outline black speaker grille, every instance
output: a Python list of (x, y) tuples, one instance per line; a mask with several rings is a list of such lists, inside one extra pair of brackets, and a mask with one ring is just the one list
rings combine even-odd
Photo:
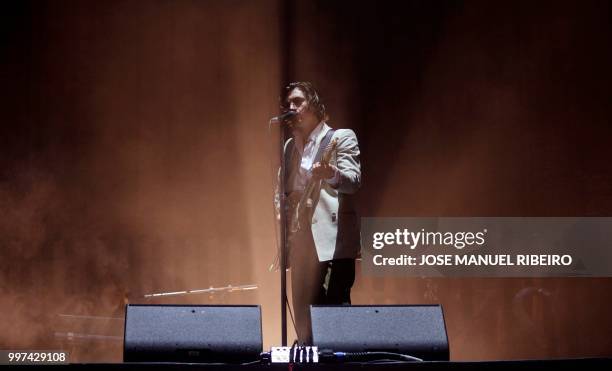
[(354, 352), (375, 351), (395, 352), (409, 355), (428, 360), (449, 360), (449, 348), (442, 308), (438, 305), (419, 305), (417, 306), (311, 306), (313, 343), (321, 349), (330, 349), (336, 351)]
[(124, 362), (209, 362), (238, 363), (256, 360), (262, 351), (261, 314), (259, 306), (192, 306), (170, 305), (128, 305), (126, 311), (124, 346)]

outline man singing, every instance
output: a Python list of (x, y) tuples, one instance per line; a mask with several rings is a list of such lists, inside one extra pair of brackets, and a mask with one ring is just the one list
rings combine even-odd
[[(314, 186), (310, 202), (301, 202), (299, 230), (288, 228), (289, 234), (292, 298), (299, 343), (312, 344), (309, 305), (350, 304), (350, 291), (355, 279), (355, 260), (360, 250), (359, 220), (354, 209), (352, 195), (360, 188), (361, 176), (358, 142), (355, 133), (349, 129), (332, 129), (327, 123), (328, 117), (324, 104), (310, 82), (295, 82), (287, 86), (282, 102), (282, 110), (296, 112), (290, 123), (291, 137), (285, 144), (286, 178), (285, 187), (290, 205), (295, 208), (301, 198), (305, 188), (311, 182)], [(290, 226), (292, 218), (289, 214)], [(324, 161), (329, 156), (329, 162)]]

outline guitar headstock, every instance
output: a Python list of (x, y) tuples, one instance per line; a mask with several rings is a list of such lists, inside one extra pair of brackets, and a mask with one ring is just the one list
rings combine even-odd
[(322, 156), (321, 161), (321, 163), (329, 164), (329, 162), (336, 151), (338, 143), (338, 139), (336, 138), (330, 142)]

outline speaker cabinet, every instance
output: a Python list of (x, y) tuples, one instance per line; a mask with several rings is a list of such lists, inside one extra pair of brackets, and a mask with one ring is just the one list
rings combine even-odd
[(394, 305), (392, 306), (311, 306), (311, 312), (313, 343), (321, 349), (329, 349), (334, 351), (353, 352), (381, 351), (399, 353), (408, 355), (431, 361), (449, 361), (449, 347), (442, 307), (438, 305), (416, 305), (406, 306)]
[(261, 310), (259, 306), (215, 306), (157, 305), (127, 305), (126, 310), (124, 342), (124, 362), (142, 362), (239, 363), (257, 360), (262, 350)]

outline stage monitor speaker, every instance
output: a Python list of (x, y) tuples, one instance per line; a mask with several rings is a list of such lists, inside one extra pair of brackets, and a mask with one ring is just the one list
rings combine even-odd
[(200, 363), (241, 363), (257, 360), (263, 348), (262, 342), (261, 311), (259, 306), (165, 305), (127, 305), (125, 321), (124, 346), (124, 362), (177, 362)]
[(311, 312), (313, 344), (321, 349), (346, 352), (362, 352), (381, 351), (405, 354), (430, 361), (449, 361), (449, 348), (443, 312), (441, 305), (415, 305), (407, 306), (393, 305), (391, 306), (311, 306)]

